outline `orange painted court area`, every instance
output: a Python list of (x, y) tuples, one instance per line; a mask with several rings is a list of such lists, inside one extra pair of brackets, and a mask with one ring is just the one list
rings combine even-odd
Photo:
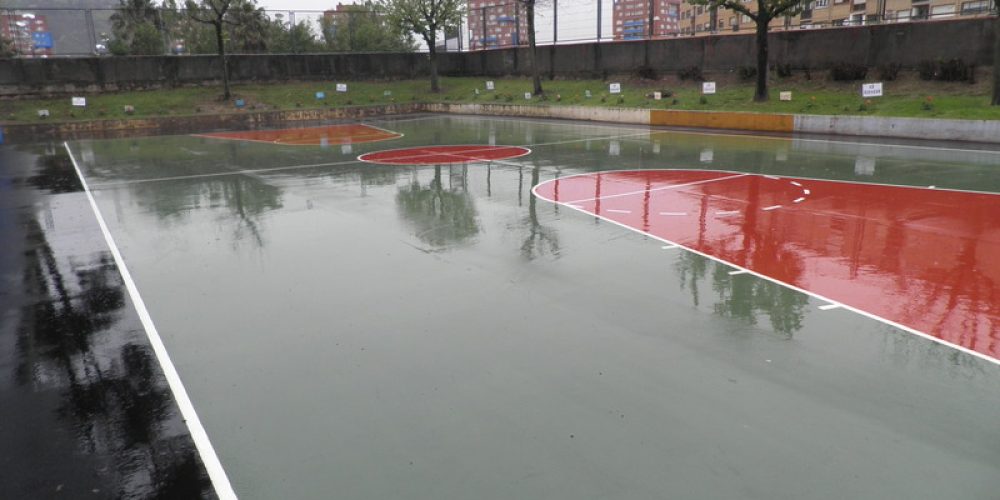
[(272, 130), (260, 130), (198, 134), (198, 136), (220, 139), (270, 143), (274, 144), (312, 146), (349, 144), (389, 140), (399, 138), (402, 134), (362, 124), (343, 124), (326, 126)]

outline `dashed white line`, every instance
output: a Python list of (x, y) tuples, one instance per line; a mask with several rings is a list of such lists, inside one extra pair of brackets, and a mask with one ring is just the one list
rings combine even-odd
[[(563, 202), (564, 204), (569, 203), (579, 203), (600, 200), (604, 200), (653, 192), (680, 188), (709, 183), (749, 176), (751, 174), (738, 174), (729, 176), (708, 179), (686, 183), (670, 185), (658, 188), (646, 189), (635, 191), (599, 197), (575, 200), (568, 202)], [(604, 174), (609, 172), (599, 172), (599, 174)]]
[(796, 181), (791, 181), (790, 183), (795, 186), (800, 187), (802, 186), (802, 184)]
[(762, 208), (763, 211), (770, 211), (778, 209), (782, 207), (784, 205), (779, 205), (781, 204), (777, 205), (774, 205)]
[(806, 199), (805, 197), (800, 197), (794, 200), (793, 199), (793, 203), (800, 203)]
[(610, 209), (606, 209), (605, 211), (613, 213), (631, 214), (633, 212), (630, 210)]
[(808, 189), (803, 189), (803, 194), (806, 195), (810, 195), (811, 193), (812, 192)]
[(688, 212), (660, 212), (659, 215), (664, 216), (686, 216)]
[(714, 214), (717, 216), (728, 216), (735, 215), (739, 213), (741, 213), (737, 210), (733, 210), (731, 211), (718, 211)]

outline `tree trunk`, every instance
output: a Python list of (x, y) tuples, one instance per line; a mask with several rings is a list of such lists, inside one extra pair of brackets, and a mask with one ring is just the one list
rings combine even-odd
[(993, 62), (993, 86), (992, 105), (996, 106), (1000, 106), (1000, 6), (998, 6), (993, 28), (994, 33)]
[(530, 48), (533, 84), (533, 95), (542, 95), (543, 93), (537, 59), (537, 52), (535, 28), (535, 0), (525, 1), (527, 18), (529, 43)]
[(754, 101), (759, 102), (766, 102), (769, 98), (767, 89), (768, 51), (768, 26), (771, 18), (765, 18), (762, 14), (758, 13), (757, 27), (756, 32), (757, 58), (757, 77)]
[(222, 21), (220, 20), (213, 24), (215, 29), (218, 54), (222, 64), (222, 76), (224, 88), (224, 93), (223, 100), (228, 101), (231, 97), (228, 69), (228, 63), (225, 52)]
[(436, 93), (440, 92), (437, 61), (436, 37), (433, 32), (427, 41), (429, 50), (429, 58), (431, 86), (431, 92)]

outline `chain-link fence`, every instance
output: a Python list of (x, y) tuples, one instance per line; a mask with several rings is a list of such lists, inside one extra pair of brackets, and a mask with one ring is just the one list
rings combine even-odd
[[(216, 52), (216, 29), (181, 9), (38, 9), (0, 9), (0, 56), (37, 57), (107, 55), (211, 54)], [(534, 31), (539, 45), (637, 40), (754, 31), (754, 25), (749, 17), (735, 12), (687, 4), (681, 0), (545, 0), (535, 6)], [(228, 12), (222, 35), (229, 54), (261, 53), (392, 52), (427, 50), (422, 40), (395, 28), (367, 5), (341, 5), (327, 11), (286, 11), (244, 10)], [(797, 15), (773, 20), (770, 30), (793, 30), (904, 22), (920, 22), (990, 15), (996, 11), (996, 0), (813, 0)], [(461, 25), (443, 31), (437, 44), (440, 51), (467, 51), (528, 45), (529, 25), (526, 3), (516, 0), (470, 0)]]

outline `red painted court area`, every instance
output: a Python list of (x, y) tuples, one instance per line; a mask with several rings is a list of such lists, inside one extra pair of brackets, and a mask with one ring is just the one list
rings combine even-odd
[(260, 130), (199, 134), (195, 136), (219, 139), (237, 140), (285, 145), (317, 146), (326, 145), (337, 145), (380, 141), (400, 138), (402, 134), (367, 125), (357, 124), (344, 124), (325, 126), (274, 130)]
[(358, 157), (359, 160), (367, 162), (392, 165), (434, 165), (502, 160), (520, 157), (530, 154), (530, 150), (524, 147), (512, 146), (466, 145), (445, 145), (408, 148), (382, 151), (364, 154)]
[(536, 196), (571, 207), (692, 250), (852, 308), (891, 323), (1000, 361), (1000, 196), (992, 194), (828, 181), (784, 178), (731, 172), (646, 170), (584, 174), (545, 182), (535, 187)]

